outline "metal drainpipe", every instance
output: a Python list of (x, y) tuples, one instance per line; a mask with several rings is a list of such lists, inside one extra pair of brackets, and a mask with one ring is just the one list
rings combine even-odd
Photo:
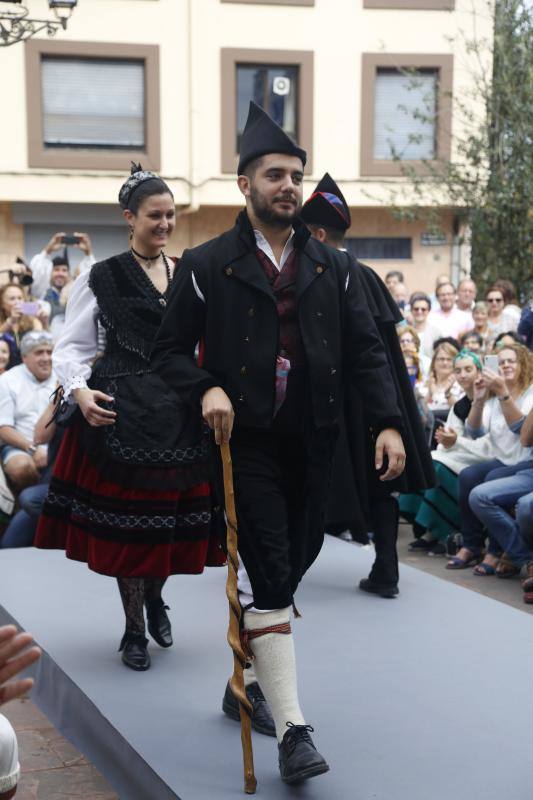
[[(179, 217), (196, 213), (200, 207), (198, 190), (195, 187), (196, 179), (195, 160), (195, 118), (194, 105), (195, 101), (193, 79), (193, 4), (194, 0), (188, 0), (187, 5), (187, 42), (188, 52), (187, 56), (188, 74), (188, 103), (189, 111), (188, 134), (188, 154), (189, 166), (188, 171), (189, 193), (189, 204), (179, 211)], [(189, 246), (193, 245), (191, 231), (189, 225)]]

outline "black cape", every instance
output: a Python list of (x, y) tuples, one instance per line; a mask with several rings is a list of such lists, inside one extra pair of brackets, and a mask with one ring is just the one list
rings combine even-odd
[(406, 467), (404, 472), (397, 480), (382, 483), (374, 467), (374, 443), (369, 423), (364, 414), (359, 392), (355, 386), (346, 387), (344, 399), (344, 416), (340, 424), (340, 435), (333, 463), (330, 495), (326, 517), (326, 530), (345, 526), (364, 532), (371, 529), (369, 525), (369, 510), (373, 499), (394, 492), (407, 492), (422, 491), (435, 485), (435, 472), (426, 437), (399, 343), (396, 325), (404, 319), (385, 285), (376, 273), (367, 266), (355, 261), (354, 266), (359, 272), (369, 308), (373, 316), (382, 340), (394, 380), (403, 424), (401, 433), (406, 453)]

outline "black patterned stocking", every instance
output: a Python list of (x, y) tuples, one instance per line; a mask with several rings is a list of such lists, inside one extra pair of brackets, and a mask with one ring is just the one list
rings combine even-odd
[(162, 589), (166, 581), (166, 577), (162, 579), (158, 578), (152, 579), (145, 579), (144, 583), (145, 601), (147, 605), (153, 602), (161, 599), (161, 595)]
[(135, 635), (145, 636), (145, 626), (143, 606), (145, 590), (144, 585), (144, 579), (140, 578), (117, 578), (117, 580), (126, 617), (126, 632)]

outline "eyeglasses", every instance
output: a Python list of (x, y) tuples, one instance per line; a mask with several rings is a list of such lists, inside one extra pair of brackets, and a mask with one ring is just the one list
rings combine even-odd
[(487, 302), (492, 303), (504, 303), (503, 298), (487, 298)]
[(427, 313), (429, 312), (429, 308), (425, 307), (412, 307), (411, 311), (412, 310), (415, 313), (420, 312)]
[(453, 359), (452, 358), (444, 357), (437, 357), (435, 360), (435, 362), (446, 363), (452, 363), (453, 361)]

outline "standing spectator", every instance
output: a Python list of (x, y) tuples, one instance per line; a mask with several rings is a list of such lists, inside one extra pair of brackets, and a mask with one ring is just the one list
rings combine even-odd
[(485, 299), (488, 310), (488, 318), (487, 322), (488, 332), (488, 338), (486, 342), (486, 347), (487, 351), (491, 348), (497, 336), (502, 333), (508, 330), (508, 321), (503, 315), (504, 303), (504, 299), (502, 290), (497, 288), (492, 287), (486, 292)]
[(446, 337), (450, 336), (457, 339), (462, 333), (472, 328), (473, 322), (472, 312), (467, 311), (463, 311), (456, 307), (455, 303), (456, 299), (456, 290), (451, 282), (441, 284), (437, 289), (436, 295), (439, 307), (432, 309), (428, 317), (428, 321), (431, 326), (435, 327), (441, 336)]
[(504, 300), (503, 317), (508, 323), (506, 330), (516, 330), (521, 316), (521, 309), (519, 305), (515, 286), (510, 280), (501, 278), (495, 281), (492, 288), (500, 289), (503, 295)]
[(420, 340), (420, 352), (431, 359), (433, 352), (433, 344), (439, 335), (438, 331), (429, 324), (428, 320), (428, 316), (431, 310), (431, 300), (427, 294), (420, 292), (416, 292), (411, 295), (409, 302), (412, 324)]
[(409, 311), (409, 293), (406, 285), (402, 282), (397, 282), (390, 290), (393, 298), (401, 312), (405, 317)]
[(52, 336), (47, 332), (28, 332), (21, 341), (21, 352), (23, 363), (5, 372), (0, 378), (0, 437), (3, 443), (1, 454), (2, 463), (7, 476), (19, 491), (38, 482), (41, 472), (47, 464), (47, 447), (37, 446), (34, 440), (34, 430), (36, 422), (43, 412), (55, 387), (55, 379), (52, 373)]
[[(408, 369), (415, 364), (420, 366), (421, 379), (427, 379), (430, 373), (431, 359), (421, 353), (420, 343), (420, 339), (416, 330), (412, 326), (406, 325), (402, 325), (398, 330), (398, 336), (403, 355)], [(413, 358), (413, 364), (409, 362)], [(414, 373), (410, 372), (410, 375)]]
[[(70, 273), (66, 252), (52, 259), (52, 253), (66, 249), (62, 239), (66, 235), (63, 231), (53, 235), (46, 247), (32, 258), (30, 265), (33, 276), (33, 283), (32, 290), (35, 297), (44, 299), (47, 292), (50, 287), (61, 289), (70, 279)], [(77, 246), (85, 255), (78, 267), (78, 273), (86, 272), (95, 262), (90, 239), (87, 234), (76, 232), (75, 234), (79, 239)], [(68, 279), (64, 281), (59, 276), (65, 273), (65, 265), (68, 270)]]
[(457, 291), (457, 296), (456, 307), (461, 310), (471, 313), (474, 306), (477, 294), (477, 287), (475, 283), (471, 278), (460, 280)]
[(441, 285), (446, 284), (450, 282), (450, 275), (446, 273), (437, 276), (435, 283), (435, 291), (431, 294), (430, 299), (433, 308), (437, 303), (437, 291)]
[(21, 363), (19, 347), (21, 336), (30, 331), (39, 331), (43, 329), (42, 321), (35, 315), (24, 314), (21, 306), (26, 300), (23, 289), (18, 284), (7, 284), (0, 289), (0, 333), (4, 334), (11, 348), (11, 364), (16, 365)]
[(451, 406), (462, 396), (463, 392), (456, 378), (454, 370), (454, 360), (457, 355), (457, 349), (445, 342), (437, 346), (430, 365), (429, 376), (427, 381), (426, 396), (427, 407), (439, 418), (446, 418)]
[(523, 309), (517, 331), (524, 338), (529, 349), (533, 351), (533, 302), (530, 301)]
[(404, 276), (402, 272), (398, 270), (392, 270), (387, 273), (385, 277), (385, 283), (388, 290), (392, 293), (393, 287), (399, 283), (404, 283)]

